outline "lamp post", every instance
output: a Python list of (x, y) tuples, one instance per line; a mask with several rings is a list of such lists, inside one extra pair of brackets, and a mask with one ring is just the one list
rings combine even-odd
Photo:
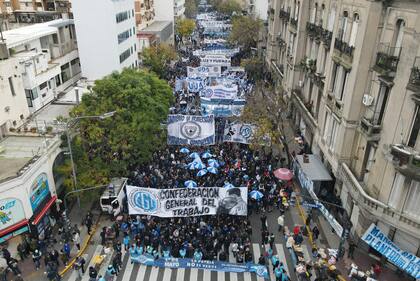
[[(72, 169), (72, 174), (74, 190), (77, 190), (77, 179), (74, 161), (71, 145), (71, 141), (69, 132), (72, 125), (74, 125), (78, 120), (85, 119), (99, 119), (101, 120), (112, 117), (115, 113), (115, 111), (111, 111), (113, 112), (108, 112), (101, 115), (93, 116), (79, 116), (71, 119), (64, 124), (66, 125), (65, 132), (66, 130), (67, 145), (69, 150), (70, 158)], [(77, 199), (78, 205), (80, 208), (80, 199), (79, 194), (77, 194)]]

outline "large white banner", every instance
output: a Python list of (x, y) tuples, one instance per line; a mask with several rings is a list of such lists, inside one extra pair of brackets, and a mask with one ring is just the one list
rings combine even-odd
[(201, 50), (203, 49), (195, 50), (193, 53), (194, 56), (198, 56), (215, 55), (221, 55), (229, 57), (231, 57), (240, 52), (239, 48), (231, 49), (225, 48), (221, 48), (219, 49), (215, 49)]
[(240, 116), (246, 103), (246, 101), (242, 99), (230, 100), (224, 100), (220, 99), (218, 100), (203, 98), (201, 98), (201, 108), (202, 114), (206, 116), (209, 115), (213, 115), (216, 117), (225, 117)]
[(127, 186), (127, 197), (129, 212), (130, 215), (148, 215), (162, 217), (186, 217), (208, 215), (225, 214), (247, 216), (247, 187), (238, 187), (226, 189), (227, 188), (213, 187), (181, 188), (169, 189), (157, 189), (131, 186)]
[(198, 77), (202, 78), (211, 77), (220, 77), (221, 75), (221, 67), (219, 66), (203, 66), (201, 67), (187, 67), (187, 76), (190, 77)]
[(223, 55), (205, 55), (207, 56), (200, 57), (200, 66), (231, 66), (231, 59)]
[(233, 142), (247, 144), (251, 143), (257, 128), (256, 126), (251, 124), (247, 124), (235, 121), (230, 123), (227, 120), (225, 127), (225, 129), (223, 139), (224, 142)]
[(215, 142), (215, 121), (213, 115), (205, 116), (181, 115), (168, 115), (168, 120), (167, 124), (168, 132), (168, 145), (183, 145), (202, 146), (213, 145)]
[(231, 85), (231, 87), (228, 87), (224, 85), (217, 85), (215, 86), (208, 86), (203, 90), (201, 91), (200, 95), (205, 98), (212, 99), (225, 99), (232, 100), (237, 99), (238, 90), (238, 86), (236, 85)]

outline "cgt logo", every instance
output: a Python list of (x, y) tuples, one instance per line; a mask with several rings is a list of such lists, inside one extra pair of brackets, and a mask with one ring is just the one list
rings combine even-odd
[(157, 211), (158, 209), (159, 201), (155, 195), (149, 192), (142, 190), (138, 191), (133, 191), (129, 196), (129, 202), (130, 204), (133, 208), (142, 210), (144, 212), (149, 213), (153, 213)]

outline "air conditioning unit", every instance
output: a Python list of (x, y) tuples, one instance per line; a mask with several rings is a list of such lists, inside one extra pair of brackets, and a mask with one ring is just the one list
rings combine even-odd
[(374, 98), (375, 97), (366, 94), (364, 95), (363, 96), (362, 103), (366, 106), (371, 106), (373, 102)]

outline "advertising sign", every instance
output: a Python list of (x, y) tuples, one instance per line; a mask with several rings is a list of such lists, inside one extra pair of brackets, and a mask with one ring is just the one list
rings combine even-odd
[(127, 196), (129, 211), (129, 215), (148, 215), (162, 217), (185, 217), (209, 215), (222, 214), (226, 214), (243, 216), (247, 216), (247, 187), (238, 187), (226, 189), (227, 188), (211, 187), (183, 188), (167, 189), (156, 189), (131, 186), (127, 186)]
[(234, 142), (239, 143), (248, 144), (252, 141), (256, 127), (256, 126), (251, 124), (247, 124), (235, 121), (230, 123), (227, 120), (225, 127), (225, 129), (223, 137), (223, 141), (226, 142)]
[(37, 208), (44, 200), (50, 193), (47, 174), (46, 173), (42, 173), (35, 179), (31, 187), (31, 190), (30, 201), (32, 209), (35, 211)]
[(395, 265), (412, 276), (413, 278), (418, 279), (420, 278), (420, 258), (409, 252), (403, 251), (388, 238), (376, 225), (372, 223), (362, 237), (362, 240), (366, 242), (369, 246), (373, 248)]
[(165, 268), (171, 268), (175, 269), (179, 268), (202, 269), (213, 271), (228, 272), (240, 273), (241, 272), (255, 272), (258, 276), (269, 279), (268, 267), (252, 263), (240, 264), (209, 260), (197, 260), (185, 258), (163, 258), (155, 259), (152, 255), (148, 254), (143, 254), (132, 258), (133, 263), (139, 263), (144, 265)]
[(25, 219), (25, 215), (23, 207), (21, 201), (15, 198), (7, 198), (9, 199), (4, 199), (0, 200), (0, 230), (6, 229), (6, 228), (11, 226)]
[(168, 128), (168, 145), (185, 145), (202, 146), (211, 145), (215, 143), (215, 121), (213, 115), (207, 116), (181, 115), (168, 115), (167, 130)]
[(200, 57), (200, 66), (226, 66), (226, 67), (231, 65), (231, 59), (223, 55), (205, 55), (207, 56)]

